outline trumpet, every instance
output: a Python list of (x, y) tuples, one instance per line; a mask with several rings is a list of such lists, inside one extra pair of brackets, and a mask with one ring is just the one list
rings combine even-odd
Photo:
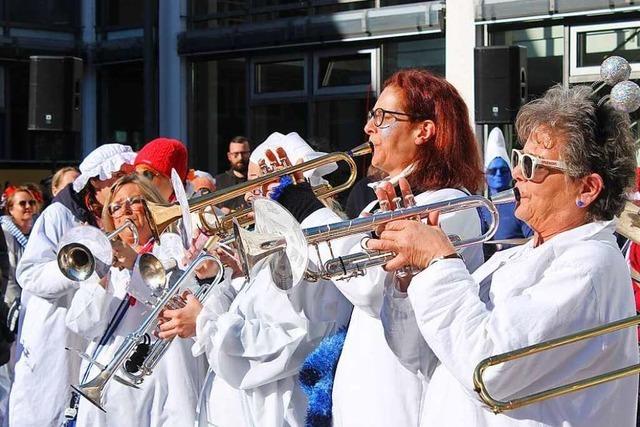
[[(283, 176), (308, 171), (322, 166), (341, 161), (346, 162), (350, 169), (350, 174), (347, 180), (343, 183), (330, 189), (323, 186), (314, 190), (319, 197), (327, 198), (347, 189), (355, 182), (357, 175), (357, 169), (354, 158), (371, 153), (373, 149), (371, 142), (366, 142), (347, 152), (334, 152), (303, 163), (291, 166), (278, 171), (272, 172), (255, 179), (205, 195), (188, 200), (190, 213), (198, 212), (201, 224), (209, 235), (216, 234), (226, 236), (232, 227), (233, 220), (237, 219), (241, 225), (247, 225), (253, 221), (247, 216), (248, 210), (242, 210), (228, 215), (223, 219), (216, 218), (213, 224), (206, 218), (205, 211), (206, 207), (219, 204), (245, 194), (264, 185), (274, 181)], [(179, 203), (165, 204), (146, 202), (145, 212), (153, 234), (157, 238), (171, 224), (183, 216)]]
[(138, 232), (134, 223), (130, 220), (126, 220), (122, 225), (110, 233), (106, 234), (96, 227), (83, 225), (72, 228), (61, 239), (57, 256), (58, 266), (63, 275), (71, 280), (78, 281), (87, 280), (95, 271), (100, 278), (104, 277), (112, 265), (113, 256), (110, 242), (120, 233), (126, 229), (130, 229), (134, 237), (134, 246), (138, 241)]
[[(206, 261), (214, 261), (218, 266), (218, 272), (211, 284), (211, 288), (221, 281), (224, 273), (223, 265), (218, 258), (205, 252), (208, 245), (205, 245), (205, 249), (199, 254), (183, 272), (179, 278), (164, 290), (158, 298), (153, 307), (147, 314), (137, 329), (130, 333), (115, 352), (113, 357), (105, 367), (90, 359), (93, 364), (100, 368), (100, 373), (92, 379), (80, 385), (72, 385), (73, 389), (101, 410), (106, 412), (102, 406), (102, 399), (104, 388), (112, 378), (127, 385), (137, 388), (136, 383), (140, 383), (145, 372), (134, 376), (124, 370), (124, 375), (131, 380), (131, 384), (116, 374), (130, 358), (138, 346), (148, 340), (148, 335), (156, 326), (159, 313), (179, 292), (185, 283), (192, 275), (200, 264)], [(172, 341), (165, 343), (154, 352), (154, 358), (149, 358), (148, 364), (145, 368), (153, 368)], [(212, 243), (214, 238), (210, 238), (207, 244)]]
[[(254, 202), (256, 225), (256, 231), (252, 232), (242, 229), (236, 225), (235, 230), (238, 253), (244, 270), (255, 270), (260, 261), (268, 260), (273, 281), (280, 290), (289, 291), (303, 279), (310, 281), (329, 279), (341, 280), (364, 275), (367, 268), (384, 264), (396, 255), (390, 252), (382, 253), (365, 250), (359, 253), (343, 256), (335, 256), (330, 241), (355, 234), (373, 231), (378, 227), (394, 220), (407, 219), (424, 219), (432, 212), (438, 211), (443, 214), (482, 207), (488, 210), (491, 220), (487, 231), (478, 236), (463, 240), (456, 236), (450, 236), (454, 247), (458, 249), (485, 242), (495, 234), (499, 223), (499, 216), (496, 205), (516, 201), (519, 197), (517, 190), (512, 189), (498, 194), (490, 200), (480, 196), (470, 196), (418, 206), (412, 205), (412, 195), (407, 202), (407, 207), (331, 224), (308, 228), (303, 230), (289, 212), (276, 202), (265, 198), (257, 198)], [(313, 246), (321, 266), (316, 272), (309, 267), (309, 245)], [(323, 243), (327, 245), (331, 259), (323, 262), (319, 246)]]
[[(125, 364), (125, 371), (124, 375), (134, 384), (139, 385), (144, 381), (144, 377), (151, 375), (157, 364), (167, 351), (174, 338), (169, 339), (158, 339), (149, 347), (142, 347), (144, 359), (131, 357)], [(167, 277), (167, 273), (177, 268), (177, 263), (174, 259), (164, 262), (160, 261), (154, 256), (150, 254), (142, 254), (139, 262), (142, 276), (145, 282), (150, 289), (155, 289), (155, 295), (158, 299), (162, 297), (162, 292), (166, 292), (166, 288), (157, 293), (161, 283), (166, 286)], [(220, 267), (218, 275), (210, 282), (201, 283), (193, 295), (200, 303), (204, 304), (214, 287), (222, 278), (222, 270)], [(166, 306), (171, 309), (176, 309), (184, 306), (184, 301), (178, 292), (172, 296)], [(153, 301), (146, 300), (147, 304), (152, 305), (156, 305), (161, 303), (159, 300)]]

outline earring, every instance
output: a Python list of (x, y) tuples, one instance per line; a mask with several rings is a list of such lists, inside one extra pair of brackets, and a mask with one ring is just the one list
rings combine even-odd
[(584, 208), (586, 204), (581, 199), (577, 199), (579, 200), (576, 200), (576, 206), (580, 208)]

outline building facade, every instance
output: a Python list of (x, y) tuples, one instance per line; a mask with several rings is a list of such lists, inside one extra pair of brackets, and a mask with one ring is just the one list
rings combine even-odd
[[(446, 76), (448, 59), (460, 54), (454, 42), (461, 30), (446, 20), (458, 8), (473, 8), (475, 46), (518, 44), (527, 47), (529, 98), (539, 96), (552, 85), (596, 82), (600, 61), (615, 52), (631, 61), (634, 79), (640, 77), (640, 7), (631, 0), (457, 0), (420, 2), (397, 0), (217, 0), (70, 0), (58, 1), (0, 0), (0, 179), (21, 182), (23, 176), (44, 175), (60, 165), (77, 162), (96, 145), (114, 141), (138, 147), (159, 134), (182, 139), (189, 147), (192, 167), (215, 172), (226, 169), (226, 142), (235, 135), (245, 135), (257, 143), (273, 132), (296, 132), (323, 151), (346, 150), (366, 140), (362, 127), (386, 76), (403, 67), (425, 67)], [(71, 55), (83, 58), (82, 132), (27, 131), (29, 55)], [(473, 78), (473, 64), (466, 70), (456, 70)], [(481, 141), (484, 127), (477, 127)]]

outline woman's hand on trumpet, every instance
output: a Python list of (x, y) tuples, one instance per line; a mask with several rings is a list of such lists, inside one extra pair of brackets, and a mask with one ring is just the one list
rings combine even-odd
[[(251, 163), (249, 165), (248, 178), (252, 179), (290, 167), (292, 165), (285, 150), (281, 147), (277, 147), (275, 150), (267, 149), (265, 155), (266, 160), (260, 160), (257, 167)], [(270, 197), (281, 182), (284, 177), (279, 177), (270, 182), (263, 184), (261, 188), (255, 189), (253, 193), (248, 193), (245, 197), (246, 200), (250, 200), (256, 196)], [(291, 177), (293, 183), (297, 184), (305, 181), (304, 176), (302, 172), (295, 172)], [(301, 159), (299, 163), (303, 161)]]
[[(426, 268), (431, 260), (438, 257), (452, 254), (456, 252), (449, 239), (437, 224), (439, 219), (439, 212), (434, 212), (428, 215), (428, 224), (413, 220), (398, 220), (387, 223), (377, 228), (376, 233), (380, 238), (367, 240), (367, 249), (385, 252), (392, 252), (397, 255), (383, 266), (386, 271), (395, 271), (410, 265), (419, 269)], [(391, 184), (385, 183), (375, 191), (382, 210), (393, 210), (397, 208), (396, 203), (398, 199), (395, 191)], [(406, 179), (402, 178), (399, 182), (402, 200), (406, 200), (411, 197), (411, 189)], [(405, 291), (410, 283), (410, 277), (405, 280), (399, 279), (398, 284), (401, 291)]]
[(113, 266), (121, 269), (125, 269), (132, 270), (136, 260), (139, 254), (131, 247), (129, 245), (118, 239), (111, 241), (113, 256)]
[(162, 339), (170, 339), (178, 336), (182, 338), (186, 338), (195, 336), (196, 330), (196, 320), (202, 309), (202, 305), (194, 295), (189, 291), (185, 291), (181, 297), (184, 303), (183, 308), (173, 309), (165, 309), (160, 314), (158, 322), (158, 337)]
[[(183, 265), (189, 265), (201, 252), (206, 242), (209, 237), (199, 231), (197, 231), (193, 239), (190, 247), (185, 252), (185, 254), (182, 260)], [(212, 261), (205, 261), (200, 263), (198, 267), (195, 270), (196, 277), (199, 279), (205, 279), (213, 277), (218, 273), (218, 264)]]

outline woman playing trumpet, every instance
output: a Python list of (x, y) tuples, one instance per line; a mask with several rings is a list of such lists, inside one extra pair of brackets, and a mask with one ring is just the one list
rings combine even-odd
[[(24, 252), (16, 271), (17, 282), (23, 287), (22, 302), (25, 309), (21, 324), (20, 342), (17, 348), (17, 361), (15, 371), (15, 379), (10, 398), (10, 425), (26, 426), (61, 425), (64, 421), (64, 411), (71, 397), (69, 384), (77, 380), (79, 361), (65, 350), (65, 346), (76, 347), (87, 345), (82, 338), (66, 329), (64, 317), (78, 284), (64, 276), (59, 270), (56, 259), (58, 243), (66, 232), (75, 226), (82, 224), (99, 225), (102, 206), (110, 185), (129, 168), (136, 156), (130, 147), (118, 144), (105, 144), (92, 151), (80, 165), (81, 175), (69, 186), (62, 190), (36, 220)], [(49, 398), (42, 399), (43, 394)]]
[[(564, 88), (559, 86), (550, 89), (544, 97), (521, 108), (515, 124), (524, 148), (512, 152), (512, 167), (520, 197), (515, 214), (535, 231), (532, 242), (498, 253), (471, 275), (460, 259), (450, 259), (455, 252), (446, 236), (438, 228), (404, 220), (388, 224), (379, 239), (368, 242), (369, 249), (394, 251), (399, 255), (386, 265), (389, 270), (408, 263), (424, 270), (407, 284), (397, 283), (385, 300), (385, 329), (389, 343), (406, 364), (421, 372), (434, 368), (430, 360), (403, 352), (403, 342), (420, 340), (413, 325), (417, 324), (425, 342), (440, 360), (425, 396), (421, 425), (478, 426), (635, 426), (638, 381), (636, 375), (496, 415), (475, 398), (472, 381), (475, 366), (484, 358), (630, 316), (635, 313), (628, 269), (616, 243), (614, 216), (622, 212), (626, 190), (632, 185), (635, 171), (635, 145), (629, 129), (629, 116), (613, 109), (609, 103), (599, 103), (589, 87)], [(638, 359), (635, 330), (629, 329), (489, 368), (483, 376), (489, 392), (501, 401), (515, 398), (637, 363)]]
[[(141, 286), (137, 262), (139, 254), (151, 252), (162, 260), (174, 259), (181, 260), (183, 255), (180, 240), (176, 235), (165, 233), (160, 242), (154, 241), (144, 211), (144, 201), (161, 202), (162, 198), (146, 179), (128, 174), (115, 182), (106, 201), (103, 218), (106, 231), (114, 230), (128, 220), (133, 222), (138, 232), (138, 242), (134, 242), (133, 234), (128, 228), (119, 234), (121, 240), (113, 242), (114, 265), (108, 275), (101, 279), (94, 276), (82, 284), (73, 299), (66, 317), (67, 327), (92, 341), (85, 352), (102, 365), (107, 365), (127, 335), (138, 327), (148, 310), (144, 303), (135, 299), (130, 293)], [(169, 348), (150, 376), (145, 379), (138, 390), (112, 380), (104, 389), (102, 401), (106, 414), (84, 399), (80, 399), (77, 420), (77, 426), (161, 426), (193, 425), (198, 395), (206, 370), (204, 358), (193, 358), (190, 352), (191, 342), (176, 340)], [(80, 384), (92, 379), (101, 371), (97, 366), (84, 362), (81, 371)], [(152, 342), (156, 339), (150, 336), (148, 341)]]
[[(386, 81), (384, 88), (370, 114), (364, 129), (374, 147), (372, 165), (383, 171), (390, 177), (377, 184), (379, 190), (397, 182), (400, 177), (406, 177), (416, 192), (415, 202), (419, 205), (463, 197), (477, 190), (482, 180), (478, 150), (468, 119), (467, 107), (455, 88), (443, 79), (424, 70), (411, 69), (398, 71)], [(394, 274), (385, 272), (380, 266), (369, 270), (364, 276), (335, 282), (340, 291), (353, 303), (354, 307), (341, 356), (337, 365), (333, 390), (333, 422), (335, 427), (356, 425), (379, 426), (398, 425), (417, 426), (422, 403), (423, 386), (428, 382), (428, 371), (420, 378), (400, 363), (387, 344), (380, 319), (384, 288), (393, 282)], [(480, 220), (476, 210), (466, 210), (443, 216), (442, 225), (447, 232), (464, 239), (481, 235)], [(360, 236), (332, 244), (336, 255), (361, 252)], [(477, 245), (462, 250), (466, 265), (472, 270), (483, 262), (482, 249)], [(415, 353), (429, 351), (407, 340), (405, 351)], [(367, 214), (379, 205), (372, 203), (362, 213)]]

